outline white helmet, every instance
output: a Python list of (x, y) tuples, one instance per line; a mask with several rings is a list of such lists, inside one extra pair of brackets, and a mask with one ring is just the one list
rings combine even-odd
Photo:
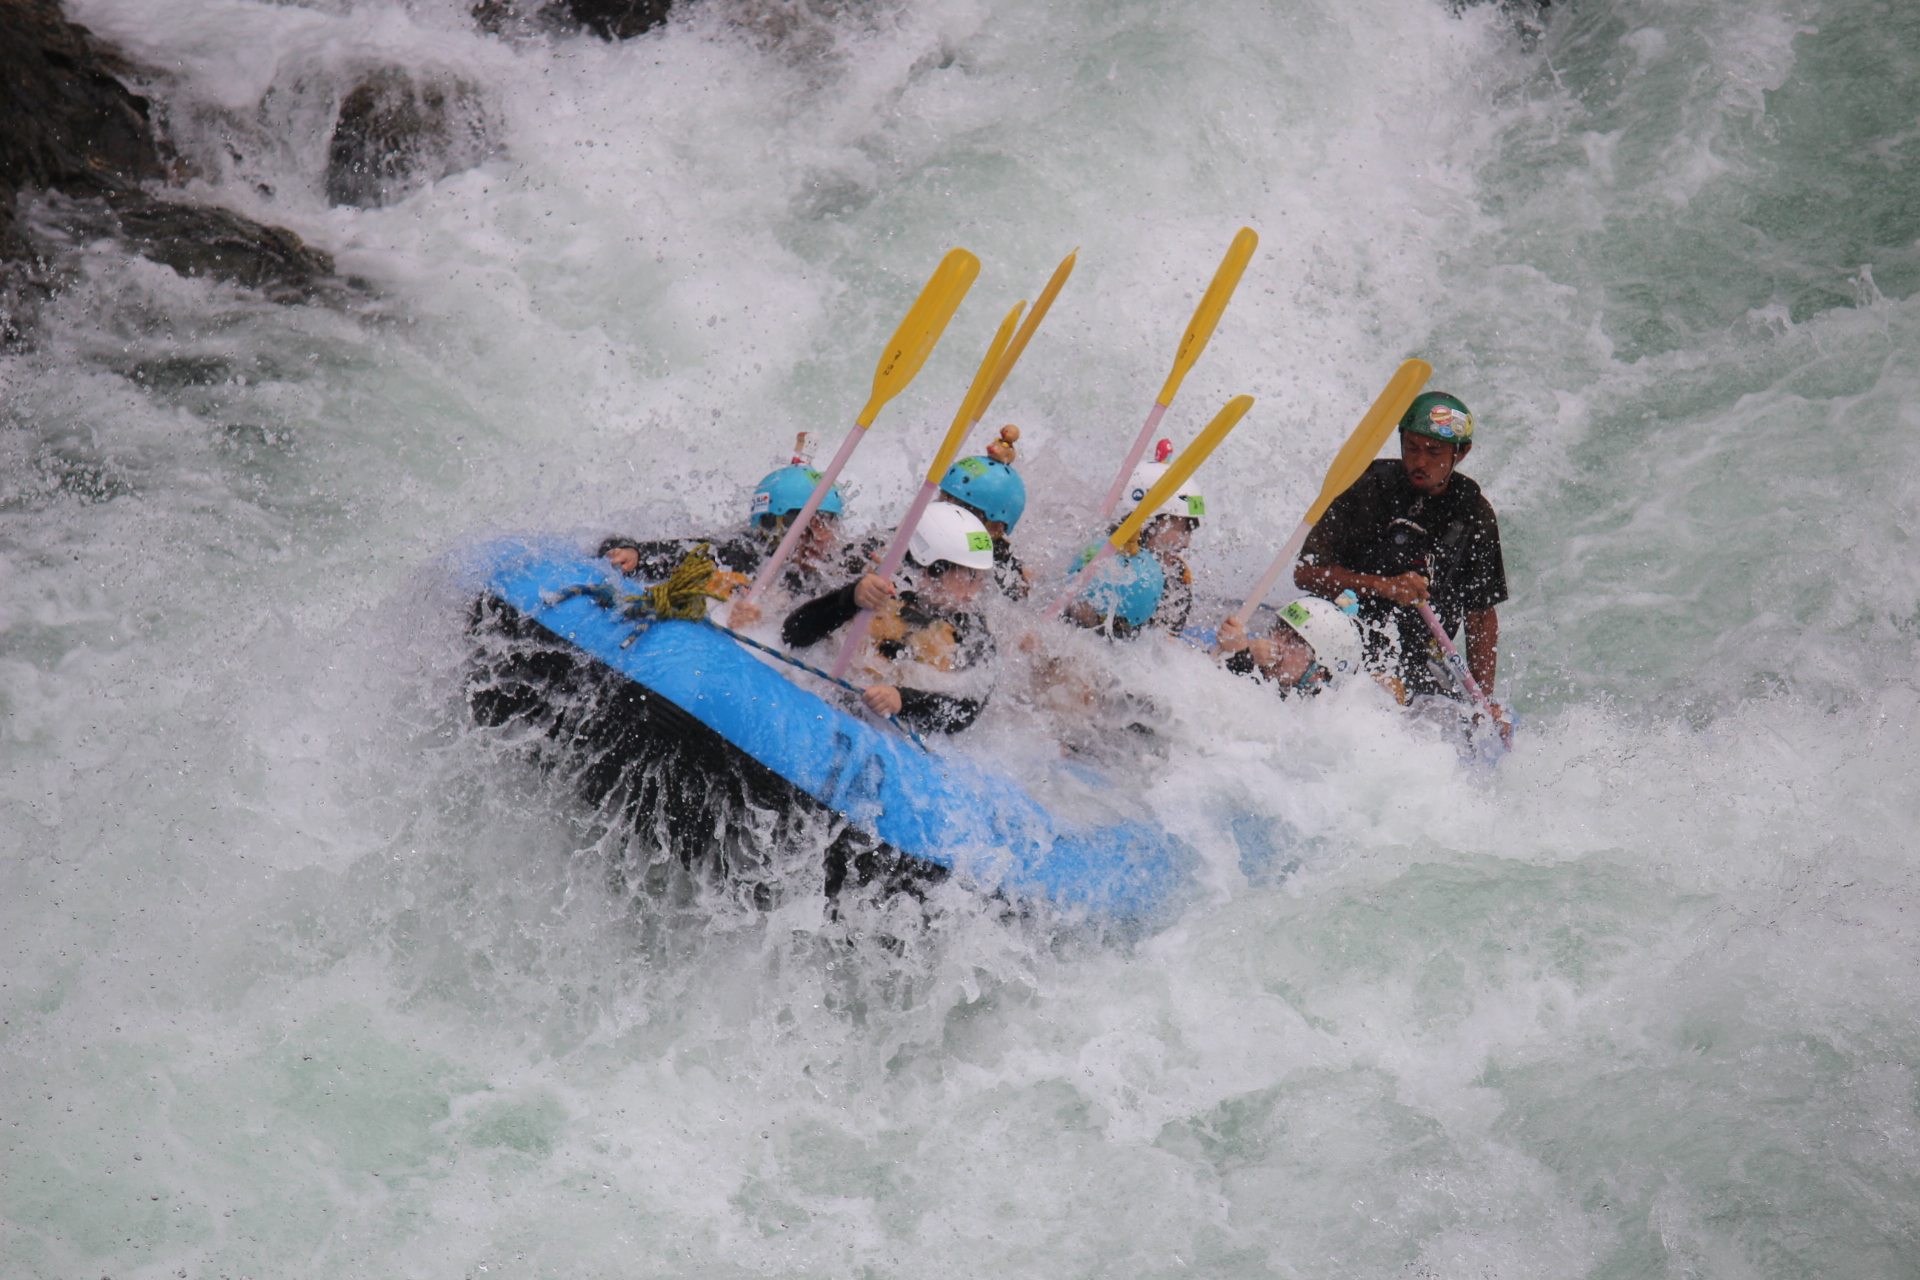
[(942, 502), (928, 505), (909, 540), (907, 556), (915, 564), (927, 569), (939, 561), (946, 561), (962, 567), (989, 572), (994, 568), (992, 539), (983, 523), (971, 512), (955, 504)]
[[(1205, 515), (1205, 500), (1193, 487), (1190, 477), (1188, 482), (1182, 485), (1159, 507), (1152, 513), (1156, 516), (1167, 515), (1198, 519)], [(1149, 491), (1166, 473), (1169, 464), (1157, 462), (1141, 463), (1132, 474), (1128, 488), (1129, 500), (1136, 505), (1143, 501)]]
[(1360, 628), (1355, 618), (1338, 604), (1317, 596), (1306, 595), (1293, 600), (1278, 611), (1278, 619), (1301, 637), (1314, 651), (1315, 659), (1337, 683), (1361, 669), (1363, 650)]

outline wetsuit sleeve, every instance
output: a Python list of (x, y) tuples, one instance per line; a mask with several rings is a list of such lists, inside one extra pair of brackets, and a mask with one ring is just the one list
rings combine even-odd
[(986, 698), (962, 697), (902, 687), (898, 687), (902, 705), (900, 719), (918, 731), (951, 734), (965, 730), (975, 721), (985, 705)]
[(1468, 612), (1495, 607), (1509, 598), (1497, 518), (1490, 504), (1482, 497), (1466, 532), (1468, 540), (1457, 581), (1456, 595), (1461, 607)]
[(804, 648), (813, 645), (853, 619), (860, 612), (853, 599), (857, 581), (802, 604), (789, 613), (782, 625), (782, 640), (791, 647)]
[(1383, 466), (1399, 466), (1397, 462), (1382, 460), (1374, 463), (1351, 487), (1332, 502), (1320, 520), (1312, 528), (1302, 548), (1301, 562), (1313, 566), (1342, 568), (1354, 572), (1381, 573), (1379, 548), (1373, 545), (1381, 539), (1384, 522), (1379, 512), (1383, 478), (1379, 472)]

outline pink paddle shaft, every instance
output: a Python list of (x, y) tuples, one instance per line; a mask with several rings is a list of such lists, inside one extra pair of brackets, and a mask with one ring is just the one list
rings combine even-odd
[(1450, 669), (1473, 699), (1477, 708), (1491, 720), (1495, 719), (1489, 700), (1478, 685), (1464, 661), (1447, 635), (1429, 603), (1423, 600), (1417, 603), (1417, 607), (1424, 621), (1441, 648)]
[(750, 600), (758, 596), (770, 585), (805, 533), (824, 498), (865, 433), (865, 428), (857, 425), (846, 438), (803, 506), (793, 519), (773, 555), (768, 560), (743, 598)]
[[(891, 579), (903, 560), (913, 532), (938, 489), (937, 483), (931, 480), (924, 482), (875, 572), (881, 577)], [(847, 636), (831, 670), (834, 679), (843, 678), (867, 635), (875, 610), (862, 609), (853, 620)]]
[(1252, 613), (1264, 600), (1284, 573), (1296, 560), (1312, 525), (1303, 520), (1254, 586), (1242, 604), (1231, 616), (1243, 626)]
[(1102, 521), (1111, 517), (1125, 491), (1126, 484), (1144, 455), (1148, 444), (1168, 407), (1156, 402), (1131, 449), (1102, 506), (1100, 516)]
[(1110, 540), (1102, 545), (1094, 555), (1072, 578), (1065, 589), (1044, 614), (1044, 618), (1049, 621), (1058, 616), (1067, 604), (1078, 592), (1084, 583), (1100, 564), (1115, 552), (1115, 545)]

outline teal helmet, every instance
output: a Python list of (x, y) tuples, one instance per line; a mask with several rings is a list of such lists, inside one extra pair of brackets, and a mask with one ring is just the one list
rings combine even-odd
[(972, 456), (959, 459), (946, 471), (939, 484), (940, 490), (962, 504), (975, 510), (983, 520), (1002, 522), (1010, 532), (1024, 511), (1026, 499), (1024, 483), (1010, 465), (985, 457)]
[(1425, 392), (1415, 398), (1399, 424), (1399, 431), (1410, 432), (1456, 444), (1465, 444), (1471, 441), (1474, 425), (1472, 416), (1466, 405), (1455, 396), (1442, 392)]
[[(754, 488), (748, 520), (752, 523), (766, 516), (780, 517), (796, 512), (803, 506), (821, 477), (821, 473), (799, 465), (788, 465), (764, 477)], [(837, 484), (828, 490), (817, 510), (821, 513), (838, 516), (844, 508)]]
[[(1133, 555), (1117, 554), (1095, 573), (1093, 583), (1078, 597), (1090, 604), (1104, 617), (1115, 617), (1136, 629), (1146, 625), (1158, 607), (1165, 588), (1165, 573), (1154, 555), (1145, 551)], [(1081, 556), (1075, 571), (1096, 551), (1097, 546)]]

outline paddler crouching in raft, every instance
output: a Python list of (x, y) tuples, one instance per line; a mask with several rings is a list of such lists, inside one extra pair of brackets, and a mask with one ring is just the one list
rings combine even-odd
[[(1213, 652), (1224, 659), (1227, 670), (1275, 685), (1281, 697), (1310, 696), (1338, 687), (1365, 669), (1361, 630), (1354, 617), (1359, 603), (1351, 592), (1344, 592), (1336, 602), (1309, 595), (1298, 598), (1277, 611), (1257, 610), (1252, 630), (1231, 615), (1220, 624)], [(1398, 689), (1388, 676), (1375, 677), (1398, 697)]]
[[(1184, 557), (1206, 511), (1205, 499), (1189, 482), (1175, 491), (1140, 529), (1139, 546), (1158, 562), (1165, 578), (1162, 594), (1148, 625), (1178, 637), (1186, 628), (1193, 604), (1192, 573)], [(1133, 473), (1128, 488), (1131, 500), (1138, 504), (1165, 474), (1171, 452), (1171, 440), (1158, 441), (1155, 462), (1141, 464)]]
[[(1401, 459), (1377, 459), (1347, 491), (1333, 501), (1305, 541), (1294, 585), (1328, 599), (1352, 591), (1359, 599), (1358, 619), (1367, 629), (1367, 662), (1398, 679), (1409, 702), (1425, 697), (1462, 698), (1418, 606), (1428, 603), (1450, 637), (1464, 628), (1466, 667), (1491, 700), (1496, 673), (1499, 630), (1497, 606), (1508, 598), (1497, 516), (1475, 481), (1456, 470), (1473, 447), (1474, 420), (1462, 400), (1441, 391), (1417, 396), (1399, 424)], [(1505, 734), (1510, 720), (1497, 702), (1490, 705)]]
[(813, 646), (851, 622), (863, 608), (877, 611), (859, 669), (872, 681), (863, 688), (862, 701), (875, 715), (894, 716), (917, 731), (955, 733), (970, 727), (985, 706), (988, 697), (987, 670), (994, 653), (994, 641), (984, 618), (975, 606), (987, 575), (994, 570), (991, 536), (978, 518), (957, 505), (935, 503), (927, 508), (910, 540), (905, 560), (911, 571), (910, 585), (902, 591), (887, 579), (871, 573), (793, 609), (782, 625), (782, 640), (795, 649)]
[[(1098, 571), (1092, 584), (1067, 606), (1062, 616), (1077, 626), (1097, 631), (1111, 639), (1131, 639), (1147, 631), (1162, 631), (1171, 636), (1181, 635), (1192, 609), (1192, 575), (1184, 556), (1206, 507), (1203, 496), (1184, 485), (1145, 520), (1135, 541), (1111, 558)], [(1131, 476), (1128, 491), (1136, 507), (1166, 472), (1170, 441), (1161, 440), (1157, 451), (1162, 461), (1140, 464)], [(1100, 549), (1098, 543), (1085, 549), (1073, 566), (1076, 573)], [(1110, 533), (1121, 526), (1116, 520)]]
[(1014, 601), (1025, 600), (1031, 588), (1031, 577), (1012, 548), (1009, 536), (1025, 510), (1026, 500), (1024, 481), (1013, 468), (1020, 431), (1018, 427), (1009, 423), (986, 448), (985, 455), (961, 458), (951, 465), (939, 484), (939, 500), (962, 507), (977, 517), (991, 537), (995, 582), (1005, 596)]

